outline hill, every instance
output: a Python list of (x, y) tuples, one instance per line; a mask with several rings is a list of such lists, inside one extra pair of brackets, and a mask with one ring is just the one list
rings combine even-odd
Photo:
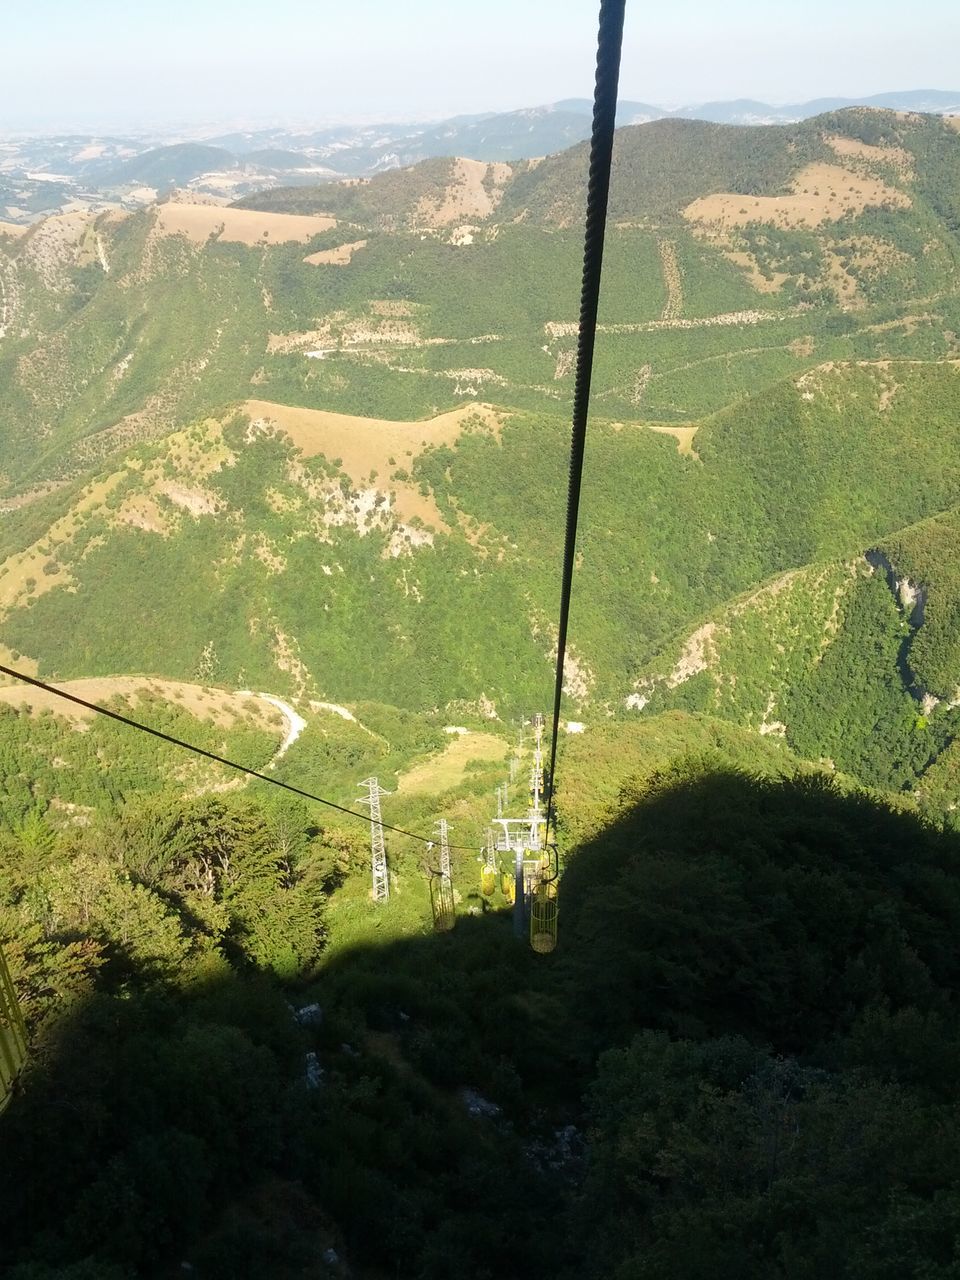
[[(826, 113), (796, 125), (732, 126), (695, 120), (665, 119), (618, 130), (611, 190), (611, 216), (616, 221), (678, 214), (696, 198), (726, 192), (741, 196), (778, 196), (788, 191), (791, 183), (809, 173), (816, 187), (820, 178), (808, 168), (815, 163), (830, 164), (836, 172), (823, 174), (825, 186), (846, 185), (852, 197), (859, 179), (892, 179), (891, 186), (900, 190), (911, 168), (925, 169), (935, 154), (951, 163), (958, 143), (955, 131), (939, 118), (860, 109)], [(349, 210), (355, 220), (386, 217), (411, 219), (418, 203), (440, 182), (450, 182), (451, 164), (432, 159), (401, 173), (382, 174), (361, 183), (334, 184), (315, 190), (276, 190), (244, 198), (246, 206), (300, 212)], [(553, 224), (581, 216), (587, 147), (585, 142), (539, 162), (515, 164), (504, 176), (503, 208), (490, 209), (488, 217), (521, 216)], [(950, 187), (956, 179), (934, 173), (932, 167), (919, 178), (928, 190), (942, 182)], [(769, 220), (746, 204), (743, 224)], [(831, 221), (850, 213), (848, 197)]]
[(108, 187), (136, 183), (159, 188), (185, 185), (195, 178), (212, 170), (232, 169), (237, 166), (235, 157), (224, 149), (199, 143), (181, 143), (149, 150), (126, 161), (100, 175), (101, 185)]
[[(368, 697), (414, 709), (489, 699), (502, 710), (540, 704), (547, 693), (565, 425), (572, 384), (580, 245), (568, 194), (583, 153), (576, 150), (528, 167), (446, 160), (297, 196), (299, 213), (171, 202), (135, 216), (69, 214), (4, 243), (3, 433), (7, 488), (1, 587), (4, 641), (64, 678), (142, 671), (189, 681), (212, 643), (223, 683), (340, 701)], [(843, 616), (836, 654), (868, 632), (881, 650), (886, 692), (863, 694), (855, 723), (883, 709), (885, 729), (866, 752), (838, 752), (817, 706), (833, 697), (818, 659), (832, 607), (817, 582), (845, 582), (856, 558), (892, 546), (919, 522), (946, 517), (960, 502), (952, 477), (958, 315), (956, 212), (960, 205), (960, 135), (934, 119), (852, 110), (801, 125), (750, 130), (671, 119), (618, 132), (583, 538), (594, 568), (580, 583), (572, 704), (598, 711), (642, 699), (651, 680), (660, 706), (699, 706), (753, 728), (785, 723), (803, 754), (826, 757), (872, 784), (914, 787), (950, 742), (955, 659), (948, 637), (950, 568), (911, 571), (929, 593), (931, 626), (913, 639), (915, 678), (901, 675), (897, 606), (874, 591)], [(753, 616), (736, 602), (782, 574), (799, 574), (789, 608), (805, 621), (795, 647), (780, 632), (793, 621), (777, 613), (753, 659), (738, 638), (715, 680), (737, 671), (737, 694), (709, 693), (706, 673), (663, 688), (695, 633)], [(193, 602), (172, 643), (163, 620), (184, 608), (185, 590)], [(134, 609), (137, 631), (118, 635), (109, 619)], [(944, 702), (931, 718), (919, 706), (926, 693)], [(790, 717), (776, 690), (795, 685)], [(896, 740), (896, 767), (878, 758)]]
[[(30, 1026), (33, 1065), (3, 1122), (0, 1273), (13, 1280), (255, 1275), (474, 1276), (948, 1280), (955, 1262), (958, 855), (960, 520), (960, 134), (936, 118), (854, 109), (755, 130), (668, 118), (619, 131), (577, 555), (558, 777), (560, 947), (547, 958), (513, 937), (502, 881), (480, 885), (480, 851), (497, 805), (524, 814), (533, 762), (525, 719), (551, 702), (579, 276), (583, 146), (533, 164), (442, 157), (366, 180), (277, 193), (230, 208), (183, 192), (139, 212), (74, 210), (0, 239), (0, 648), (4, 665), (26, 669), (258, 771), (246, 777), (16, 684), (0, 688), (0, 934)], [(389, 898), (372, 902), (368, 820), (356, 810), (360, 778), (384, 787)], [(435, 931), (436, 823), (450, 822), (454, 931)]]

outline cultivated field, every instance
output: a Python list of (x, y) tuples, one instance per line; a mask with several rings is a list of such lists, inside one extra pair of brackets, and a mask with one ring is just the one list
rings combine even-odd
[(197, 204), (182, 204), (170, 201), (157, 206), (155, 229), (163, 235), (184, 235), (194, 243), (203, 243), (212, 236), (221, 240), (251, 246), (264, 243), (306, 242), (314, 236), (335, 227), (336, 219), (322, 215), (301, 215), (277, 213), (264, 213), (252, 210)]

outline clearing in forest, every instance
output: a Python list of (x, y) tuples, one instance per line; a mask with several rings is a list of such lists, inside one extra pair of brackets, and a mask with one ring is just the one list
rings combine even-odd
[(423, 196), (417, 207), (414, 220), (417, 225), (427, 227), (440, 227), (466, 222), (472, 219), (484, 219), (492, 214), (500, 202), (504, 187), (512, 173), (512, 166), (503, 162), (489, 163), (457, 157), (452, 164), (451, 180), (438, 197)]
[(906, 177), (913, 177), (913, 156), (903, 148), (886, 144), (875, 145), (841, 135), (827, 135), (824, 140), (839, 157), (863, 161), (871, 165), (894, 167)]
[(442, 753), (412, 768), (401, 775), (398, 781), (398, 792), (422, 792), (439, 793), (461, 785), (464, 780), (468, 764), (474, 761), (503, 761), (511, 749), (504, 739), (485, 733), (467, 733), (454, 738)]
[(455, 443), (467, 422), (478, 422), (493, 433), (499, 430), (501, 420), (491, 406), (473, 402), (425, 421), (395, 421), (362, 417), (250, 399), (242, 408), (252, 419), (273, 423), (283, 431), (306, 457), (322, 455), (330, 461), (339, 460), (340, 468), (358, 489), (375, 485), (380, 491), (396, 493), (394, 509), (401, 518), (419, 518), (440, 528), (444, 523), (432, 496), (422, 495), (416, 482), (394, 480), (393, 473), (399, 469), (410, 472), (410, 460), (428, 447)]
[(312, 265), (348, 265), (354, 253), (365, 247), (368, 241), (364, 239), (351, 243), (343, 244), (331, 249), (324, 250), (308, 255), (303, 259), (304, 263)]
[(871, 175), (854, 171), (835, 164), (818, 162), (805, 166), (792, 181), (790, 194), (779, 196), (750, 196), (732, 193), (719, 193), (697, 199), (683, 210), (683, 216), (690, 222), (713, 227), (737, 227), (757, 223), (771, 223), (782, 228), (815, 227), (851, 214), (858, 214), (868, 207), (891, 208), (907, 208), (912, 202), (907, 194)]
[(677, 442), (679, 454), (699, 460), (699, 456), (693, 446), (693, 442), (698, 426), (681, 426), (645, 424), (647, 429), (660, 434), (672, 436)]
[[(278, 707), (259, 695), (246, 695), (184, 682), (141, 676), (116, 676), (87, 678), (58, 682), (57, 687), (85, 700), (103, 705), (118, 696), (135, 706), (142, 697), (159, 697), (201, 719), (211, 720), (220, 727), (231, 729), (239, 722), (254, 720), (256, 727), (276, 733), (279, 738), (287, 729), (286, 717)], [(48, 711), (68, 720), (77, 728), (84, 727), (94, 720), (96, 713), (71, 703), (43, 690), (20, 684), (11, 684), (0, 688), (0, 704), (25, 708), (36, 714)]]
[(202, 244), (212, 236), (224, 241), (253, 246), (266, 243), (306, 242), (314, 236), (336, 226), (336, 219), (325, 215), (300, 215), (259, 211), (210, 205), (184, 204), (170, 201), (157, 206), (155, 229), (162, 235), (184, 235), (194, 243)]

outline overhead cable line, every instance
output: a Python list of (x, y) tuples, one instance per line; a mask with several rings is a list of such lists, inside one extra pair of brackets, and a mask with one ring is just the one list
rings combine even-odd
[(559, 618), (554, 702), (548, 780), (547, 833), (555, 819), (555, 777), (570, 604), (575, 561), (578, 518), (594, 352), (616, 112), (625, 5), (626, 0), (601, 0), (600, 8), (595, 89), (585, 223), (584, 248), (565, 539)]
[[(304, 790), (152, 727), (116, 711), (92, 702), (15, 669), (0, 664), (0, 672), (88, 710), (109, 718), (125, 726), (138, 730), (170, 744), (334, 810), (368, 823), (370, 816)], [(431, 847), (435, 844), (435, 839), (380, 821), (376, 826), (413, 839)], [(475, 847), (450, 844), (448, 848), (476, 853)]]

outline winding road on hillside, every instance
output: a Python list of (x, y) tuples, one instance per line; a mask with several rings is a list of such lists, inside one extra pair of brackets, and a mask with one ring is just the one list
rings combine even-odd
[(286, 721), (287, 729), (283, 740), (266, 767), (271, 768), (282, 757), (298, 738), (307, 726), (306, 720), (287, 702), (275, 695), (247, 690), (239, 690), (238, 696), (255, 698), (270, 704), (280, 711)]

